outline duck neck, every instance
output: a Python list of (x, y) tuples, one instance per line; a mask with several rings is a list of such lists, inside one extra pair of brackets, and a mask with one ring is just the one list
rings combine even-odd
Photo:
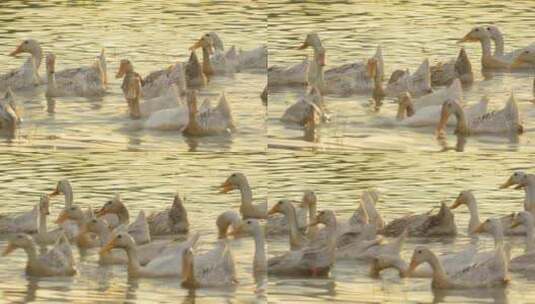
[(474, 230), (481, 224), (480, 215), (479, 217), (478, 207), (475, 198), (471, 197), (468, 200), (467, 206), (469, 210), (470, 214), (469, 224), (468, 229), (470, 234), (474, 233)]
[(331, 261), (334, 262), (336, 258), (337, 237), (336, 236), (337, 232), (337, 228), (336, 219), (333, 219), (332, 221), (326, 224), (326, 228), (328, 240), (327, 247), (330, 257)]
[(430, 258), (429, 258), (427, 262), (429, 263), (433, 271), (433, 283), (431, 283), (435, 286), (446, 287), (450, 285), (450, 282), (448, 277), (442, 265), (438, 259), (436, 255), (432, 254)]
[(504, 241), (504, 234), (503, 229), (495, 229), (492, 233), (494, 240), (495, 246), (496, 248), (501, 247), (503, 247)]
[(111, 235), (110, 231), (107, 227), (101, 226), (103, 227), (99, 227), (99, 229), (97, 232), (100, 242), (101, 247), (105, 246), (110, 240), (111, 239)]
[(289, 229), (290, 239), (289, 237), (290, 242), (290, 246), (291, 250), (300, 248), (302, 244), (300, 242), (299, 232), (297, 224), (297, 218), (295, 209), (292, 205), (288, 205), (288, 207), (286, 211), (286, 215), (288, 218)]
[(46, 234), (47, 232), (47, 216), (44, 212), (40, 212), (39, 217), (38, 235), (42, 236)]
[(47, 86), (46, 93), (47, 95), (52, 96), (54, 93), (56, 89), (56, 82), (55, 75), (54, 71), (47, 71)]
[(490, 38), (486, 37), (480, 40), (482, 49), (482, 61), (483, 61), (487, 58), (488, 58), (492, 57), (491, 48), (491, 42)]
[(32, 268), (36, 267), (38, 263), (36, 246), (32, 243), (30, 246), (24, 247), (24, 251), (25, 251), (28, 257), (27, 264), (27, 268)]
[(119, 208), (118, 212), (116, 212), (116, 214), (121, 224), (128, 224), (129, 222), (129, 213), (127, 208), (122, 204), (121, 205)]
[[(312, 222), (313, 222), (316, 220), (317, 208), (317, 204), (315, 203), (311, 203), (313, 204), (310, 204), (308, 209), (309, 223)], [(316, 226), (309, 226), (307, 232), (307, 236), (310, 240), (314, 239), (317, 233), (318, 229), (318, 227)]]
[(468, 123), (466, 119), (466, 116), (462, 108), (460, 106), (455, 110), (454, 114), (456, 118), (457, 121), (456, 126), (456, 134), (461, 135), (465, 135), (467, 134), (469, 129), (468, 127)]
[(495, 55), (502, 56), (503, 56), (504, 52), (504, 41), (501, 32), (497, 32), (494, 36), (495, 48)]
[(534, 233), (533, 231), (535, 227), (535, 222), (534, 224), (533, 220), (531, 220), (524, 224), (526, 229), (526, 247), (525, 249), (526, 253), (535, 251), (535, 244)]
[(127, 271), (128, 269), (128, 274), (131, 275), (137, 276), (141, 270), (141, 266), (138, 257), (137, 250), (134, 246), (129, 246), (125, 248), (128, 259), (128, 264)]
[(202, 64), (203, 72), (206, 76), (210, 76), (214, 74), (214, 70), (213, 69), (210, 58), (210, 53), (208, 48), (203, 46), (202, 51), (203, 60)]
[(42, 61), (43, 54), (42, 52), (42, 48), (39, 46), (35, 47), (37, 48), (33, 48), (30, 52), (33, 58), (36, 69), (38, 69), (39, 68)]
[(254, 237), (255, 243), (255, 249), (253, 265), (253, 269), (256, 274), (264, 272), (266, 272), (267, 264), (266, 260), (265, 245), (265, 240), (263, 235), (261, 231), (255, 231)]
[(325, 52), (322, 46), (314, 46), (313, 49), (314, 51), (313, 60), (310, 65), (307, 77), (308, 77), (307, 81), (310, 85), (314, 86), (323, 92), (324, 88), (324, 67), (322, 62), (324, 61)]
[(527, 183), (524, 187), (525, 195), (524, 206), (525, 210), (531, 212), (534, 217), (535, 217), (535, 175), (528, 174), (527, 179)]
[(73, 193), (71, 188), (69, 188), (64, 191), (65, 207), (66, 208), (71, 208), (73, 204)]
[(241, 197), (241, 202), (242, 206), (252, 206), (253, 198), (251, 189), (247, 181), (242, 181), (238, 186), (240, 191)]
[(191, 259), (187, 259), (183, 257), (182, 266), (182, 285), (186, 286), (187, 287), (194, 287), (198, 286), (198, 284), (195, 278), (194, 269), (194, 257), (191, 257)]

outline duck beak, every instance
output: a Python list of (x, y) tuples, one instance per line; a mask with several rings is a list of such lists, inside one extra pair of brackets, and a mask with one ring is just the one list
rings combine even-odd
[(414, 259), (411, 259), (411, 261), (408, 269), (408, 273), (410, 274), (417, 268), (418, 264)]
[(23, 52), (22, 49), (22, 44), (20, 44), (16, 49), (9, 54), (9, 56), (13, 56), (14, 57), (18, 54)]
[(269, 209), (268, 216), (271, 215), (275, 214), (279, 212), (279, 208), (278, 205), (274, 205), (270, 210)]
[(462, 204), (462, 200), (458, 197), (455, 201), (450, 207), (451, 210), (452, 208), (452, 210), (457, 208), (458, 207)]
[(467, 35), (466, 35), (461, 39), (457, 41), (457, 43), (461, 43), (477, 41), (477, 39), (471, 37), (469, 32)]
[(115, 246), (116, 244), (116, 239), (114, 238), (108, 242), (99, 252), (100, 255), (109, 253)]
[(480, 233), (485, 232), (485, 228), (483, 224), (478, 225), (475, 229), (474, 232), (475, 233)]
[(64, 211), (62, 211), (59, 215), (55, 222), (57, 224), (61, 224), (68, 220), (69, 219), (68, 214)]
[(47, 194), (51, 197), (56, 196), (60, 194), (60, 191), (57, 187), (54, 191), (49, 194)]
[(220, 192), (218, 193), (224, 194), (229, 192), (233, 190), (234, 190), (233, 184), (228, 181), (225, 181), (224, 183), (220, 185)]
[(193, 51), (197, 49), (202, 46), (201, 41), (202, 40), (199, 40), (188, 49), (191, 51)]
[(108, 213), (106, 209), (104, 208), (100, 208), (99, 210), (95, 211), (95, 215), (98, 217), (100, 217)]
[(305, 42), (297, 48), (299, 49), (297, 50), (302, 50), (307, 48), (309, 46), (307, 42)]
[(2, 256), (6, 256), (8, 255), (16, 249), (16, 247), (10, 243), (8, 243), (8, 244), (4, 250), (2, 254)]
[[(515, 184), (511, 176), (508, 180), (499, 187), (500, 189), (504, 189), (509, 187)], [(517, 187), (519, 187), (518, 185)]]

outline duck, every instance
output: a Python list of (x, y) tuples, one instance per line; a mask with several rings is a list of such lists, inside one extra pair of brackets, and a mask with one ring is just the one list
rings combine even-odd
[(456, 59), (453, 59), (445, 63), (440, 62), (430, 67), (431, 77), (431, 84), (434, 86), (446, 86), (451, 84), (453, 80), (458, 79), (460, 80), (462, 84), (467, 85), (473, 83), (474, 77), (470, 60), (469, 59), (464, 48), (461, 48), (458, 55)]
[(408, 235), (414, 237), (445, 236), (456, 236), (457, 230), (454, 219), (454, 215), (445, 203), (441, 203), (440, 211), (436, 214), (431, 214), (432, 210), (423, 214), (409, 215), (394, 220), (387, 224), (381, 232), (384, 236), (399, 236), (404, 230), (408, 229)]
[(407, 235), (407, 231), (402, 232), (397, 238), (392, 241), (387, 243), (383, 243), (383, 239), (381, 237), (377, 237), (376, 232), (377, 230), (375, 225), (367, 223), (363, 228), (358, 237), (353, 241), (343, 244), (339, 243), (337, 247), (336, 258), (339, 259), (346, 259), (371, 260), (378, 256), (399, 256), (405, 239)]
[(417, 246), (413, 252), (409, 268), (409, 274), (419, 265), (427, 262), (431, 267), (433, 271), (432, 282), (432, 287), (438, 289), (461, 289), (484, 288), (490, 288), (500, 286), (504, 286), (508, 284), (510, 280), (507, 267), (508, 262), (502, 247), (495, 250), (493, 258), (483, 263), (476, 264), (459, 272), (452, 275), (448, 275), (436, 254), (425, 246)]
[(524, 210), (531, 212), (535, 217), (535, 175), (526, 173), (522, 171), (515, 171), (508, 179), (507, 181), (500, 186), (500, 189), (505, 189), (512, 186), (515, 186), (515, 189), (524, 189), (525, 193), (524, 204)]
[(185, 233), (189, 232), (189, 223), (187, 210), (185, 208), (179, 193), (177, 192), (174, 197), (171, 207), (164, 210), (151, 213), (147, 218), (150, 234), (152, 236), (165, 235), (169, 235)]
[(92, 211), (84, 212), (78, 205), (74, 205), (70, 207), (63, 209), (58, 216), (55, 223), (61, 225), (65, 223), (68, 220), (74, 221), (76, 224), (78, 229), (78, 233), (73, 237), (73, 242), (81, 249), (86, 249), (98, 247), (99, 245), (98, 241), (94, 235), (84, 233), (86, 223), (87, 223), (92, 216)]
[(289, 240), (290, 250), (297, 250), (302, 248), (306, 246), (309, 241), (306, 238), (304, 234), (303, 235), (299, 229), (296, 212), (296, 210), (292, 203), (288, 200), (285, 199), (281, 200), (270, 209), (267, 216), (277, 213), (285, 214), (283, 215), (288, 219), (289, 235)]
[(511, 224), (510, 228), (515, 228), (521, 226), (523, 226), (527, 232), (525, 242), (526, 244), (525, 253), (521, 255), (515, 257), (510, 261), (509, 268), (510, 271), (525, 271), (531, 268), (532, 270), (535, 263), (535, 240), (534, 233), (533, 229), (535, 228), (535, 220), (533, 216), (530, 212), (526, 211), (523, 211), (516, 213)]
[(6, 256), (18, 248), (24, 249), (28, 257), (26, 265), (26, 274), (38, 277), (50, 277), (73, 276), (77, 273), (75, 266), (71, 247), (68, 240), (64, 235), (58, 239), (53, 248), (43, 253), (39, 254), (34, 241), (28, 234), (19, 233), (14, 235), (9, 239), (8, 244), (2, 255)]
[(143, 210), (140, 211), (135, 221), (129, 224), (129, 213), (127, 208), (122, 201), (120, 195), (116, 194), (113, 199), (106, 202), (96, 213), (97, 217), (103, 216), (107, 214), (115, 214), (118, 218), (120, 225), (124, 225), (123, 228), (133, 237), (137, 244), (141, 245), (142, 244), (149, 243), (151, 240), (151, 236), (147, 219)]
[(482, 49), (482, 55), (481, 62), (483, 69), (496, 69), (500, 70), (513, 68), (512, 63), (514, 58), (509, 58), (497, 55), (492, 55), (491, 35), (487, 29), (483, 26), (473, 27), (458, 43), (473, 42), (480, 42)]
[(121, 60), (119, 69), (116, 75), (116, 79), (123, 77), (123, 81), (121, 86), (123, 93), (128, 105), (130, 116), (133, 118), (147, 118), (159, 111), (166, 109), (177, 108), (182, 105), (178, 86), (175, 84), (168, 85), (164, 93), (156, 97), (146, 99), (141, 102), (139, 101), (142, 97), (142, 79), (140, 75), (134, 71), (133, 63), (126, 59)]
[(443, 103), (441, 111), (441, 117), (436, 130), (438, 135), (442, 136), (445, 132), (447, 122), (451, 114), (455, 115), (456, 121), (455, 134), (462, 135), (492, 134), (497, 135), (522, 134), (523, 128), (517, 104), (513, 94), (512, 93), (506, 104), (501, 110), (489, 112), (481, 116), (470, 119), (469, 118), (457, 100), (448, 100)]
[[(267, 66), (267, 45), (261, 45), (249, 50), (244, 50), (240, 49), (238, 53), (236, 50), (236, 46), (232, 46), (225, 54), (227, 58), (231, 57), (234, 61), (237, 56), (237, 66), (239, 71), (243, 70), (252, 69), (265, 69)], [(225, 49), (224, 44), (222, 40), (217, 33), (212, 31), (206, 34), (212, 38), (213, 46), (215, 53), (211, 60), (217, 62), (216, 55), (224, 53)], [(233, 54), (232, 56), (228, 53)]]
[(297, 101), (286, 109), (284, 113), (281, 118), (281, 122), (295, 124), (302, 126), (305, 126), (309, 120), (310, 113), (317, 113), (319, 117), (319, 121), (323, 120), (326, 121), (328, 120), (328, 116), (326, 113), (325, 105), (321, 93), (319, 89), (315, 87), (310, 87), (306, 91), (305, 95), (299, 97)]
[(13, 93), (10, 87), (8, 87), (2, 99), (0, 99), (0, 129), (4, 129), (13, 131), (16, 130), (22, 121), (20, 110), (20, 107), (18, 106)]
[(408, 92), (413, 96), (417, 97), (429, 94), (433, 92), (431, 85), (431, 77), (430, 64), (428, 59), (425, 59), (415, 72), (412, 74), (408, 71), (397, 71), (393, 72), (386, 86), (385, 91), (386, 96), (393, 97), (399, 96), (401, 93)]
[(187, 125), (183, 131), (184, 135), (197, 137), (198, 136), (205, 136), (230, 134), (236, 131), (236, 127), (233, 120), (232, 111), (229, 103), (224, 92), (220, 96), (217, 106), (212, 107), (210, 100), (206, 99), (200, 107), (198, 105), (196, 92), (192, 90), (187, 92), (187, 104), (189, 112), (189, 120)]
[(299, 250), (291, 250), (281, 255), (272, 257), (268, 259), (268, 274), (276, 275), (305, 276), (323, 276), (328, 275), (336, 260), (336, 214), (331, 210), (324, 210), (319, 211), (314, 221), (309, 224), (311, 227), (321, 223), (325, 225), (328, 233), (327, 242), (316, 246), (313, 243)]
[(13, 90), (20, 90), (34, 87), (42, 83), (42, 81), (38, 73), (39, 68), (42, 60), (43, 52), (41, 47), (38, 41), (34, 39), (26, 39), (21, 42), (14, 51), (13, 51), (8, 55), (15, 57), (19, 54), (24, 53), (30, 53), (31, 55), (20, 68), (13, 69), (6, 73), (0, 75), (0, 91), (4, 91), (10, 88)]
[(104, 95), (106, 91), (106, 86), (104, 77), (104, 73), (100, 60), (96, 60), (92, 66), (65, 70), (60, 73), (55, 72), (56, 55), (50, 52), (46, 57), (46, 64), (47, 86), (45, 94), (48, 97), (78, 96), (83, 97), (96, 97)]
[[(468, 234), (473, 235), (476, 233), (475, 231), (482, 223), (480, 219), (477, 202), (472, 190), (462, 190), (459, 194), (454, 202), (450, 207), (451, 211), (455, 209), (462, 205), (466, 205), (470, 213), (470, 217), (468, 227)], [(511, 214), (499, 217), (499, 221), (500, 220), (504, 229), (504, 233), (508, 235), (524, 235), (527, 231), (524, 229), (511, 229), (514, 213)]]
[(302, 45), (298, 47), (299, 51), (305, 49), (312, 46), (313, 52), (313, 60), (307, 66), (305, 78), (307, 85), (317, 88), (320, 92), (326, 93), (325, 81), (324, 78), (325, 54), (325, 49), (322, 45), (321, 41), (317, 33), (308, 33)]
[(0, 214), (0, 234), (13, 233), (33, 233), (37, 232), (38, 228), (39, 206), (37, 203), (30, 211), (2, 214)]
[(230, 248), (227, 244), (225, 240), (219, 240), (215, 247), (211, 250), (205, 253), (199, 255), (195, 255), (191, 247), (183, 250), (182, 258), (181, 277), (181, 285), (186, 288), (193, 289), (204, 287), (224, 287), (234, 286), (238, 284), (236, 276), (235, 264), (233, 256)]
[(47, 216), (50, 215), (50, 199), (48, 195), (44, 194), (40, 196), (39, 207), (39, 215), (37, 233), (33, 235), (34, 240), (37, 244), (42, 246), (51, 245), (55, 243), (64, 233), (63, 229), (60, 227), (49, 231), (47, 227)]
[(377, 191), (373, 189), (363, 190), (360, 196), (360, 200), (359, 207), (353, 214), (348, 221), (349, 226), (359, 226), (364, 223), (368, 223), (375, 226), (376, 230), (382, 230), (384, 227), (384, 220), (381, 215), (376, 209), (376, 205), (379, 199), (379, 195)]
[(306, 75), (310, 63), (307, 57), (301, 61), (295, 64), (288, 66), (273, 65), (268, 68), (268, 87), (281, 86), (301, 86), (307, 84)]
[(243, 222), (239, 214), (232, 210), (228, 210), (223, 212), (218, 216), (216, 220), (216, 224), (218, 231), (218, 239), (223, 239), (230, 235), (236, 236), (240, 234), (243, 230)]
[(267, 267), (266, 250), (264, 234), (263, 230), (258, 220), (254, 219), (248, 219), (243, 222), (244, 230), (248, 232), (254, 238), (255, 244), (255, 248), (253, 260), (253, 271), (256, 275), (261, 274), (267, 273)]
[[(170, 241), (150, 241), (152, 242), (136, 246), (138, 258), (141, 265), (145, 265), (151, 261), (154, 258), (164, 252), (171, 252), (177, 243)], [(86, 222), (84, 233), (93, 233), (97, 235), (99, 240), (100, 248), (103, 248), (112, 238), (118, 231), (111, 231), (106, 221), (99, 218), (94, 217)], [(102, 265), (128, 264), (128, 258), (124, 251), (111, 251), (109, 252), (99, 252), (99, 264)]]
[(105, 246), (100, 249), (99, 254), (102, 255), (107, 254), (114, 248), (124, 249), (128, 258), (127, 267), (128, 277), (133, 278), (139, 278), (146, 277), (150, 278), (165, 277), (180, 277), (182, 270), (182, 257), (184, 249), (194, 247), (199, 237), (198, 233), (195, 234), (186, 241), (181, 243), (173, 248), (172, 252), (164, 251), (155, 256), (145, 265), (141, 265), (138, 252), (138, 247), (132, 237), (128, 233), (122, 232), (118, 232), (107, 242)]
[(519, 68), (527, 67), (528, 66), (535, 67), (535, 44), (528, 47), (517, 52), (513, 59), (511, 66), (514, 68), (520, 67)]
[[(191, 65), (196, 63), (191, 61), (197, 59), (196, 64), (200, 66), (197, 57), (193, 58), (190, 57), (190, 61), (185, 64), (177, 62), (164, 69), (162, 69), (151, 72), (143, 78), (139, 74), (135, 73), (130, 75), (135, 81), (137, 77), (141, 84), (141, 96), (146, 99), (149, 99), (157, 97), (168, 92), (170, 86), (174, 85), (178, 88), (181, 95), (185, 94), (188, 80), (186, 79), (185, 65), (193, 66)], [(119, 73), (115, 75), (117, 79), (125, 76)], [(122, 60), (128, 61), (130, 66), (132, 64), (127, 58)], [(199, 71), (197, 74), (193, 73), (195, 75), (202, 74), (199, 67)], [(202, 86), (206, 85), (203, 81)], [(127, 70), (123, 70), (126, 74)]]
[(463, 92), (462, 85), (459, 79), (455, 79), (450, 86), (442, 88), (431, 93), (414, 99), (414, 105), (415, 109), (436, 105), (440, 106), (446, 101), (451, 99), (458, 100), (462, 102), (464, 101), (463, 96)]
[[(502, 57), (508, 60), (512, 60), (520, 54), (526, 50), (535, 47), (535, 43), (533, 43), (524, 48), (516, 49), (510, 52), (506, 53), (504, 51), (504, 42), (503, 35), (498, 26), (492, 25), (487, 25), (486, 28), (490, 35), (490, 37), (493, 41), (495, 45), (494, 56)], [(531, 68), (535, 67), (535, 63), (526, 62), (511, 66), (517, 68)]]
[[(211, 59), (211, 55), (214, 53), (213, 42), (212, 38), (209, 34), (205, 34), (195, 42), (189, 49), (193, 54), (197, 48), (202, 48), (202, 72), (204, 76), (208, 79), (213, 76), (235, 72), (235, 66), (232, 64), (225, 64), (228, 62), (225, 60), (221, 60), (217, 66), (214, 65)], [(186, 75), (188, 75), (188, 67), (186, 67)]]
[[(308, 218), (312, 219), (316, 215), (317, 209), (317, 198), (315, 192), (311, 190), (306, 190), (303, 195), (301, 201), (294, 203), (300, 203), (299, 208), (296, 208), (296, 212), (297, 228), (301, 231), (307, 230), (308, 222)], [(289, 216), (273, 216), (276, 214), (272, 214), (268, 218), (266, 225), (266, 235), (274, 235), (285, 234), (289, 233)], [(317, 227), (310, 227), (315, 229)], [(310, 231), (306, 232), (310, 234)]]
[(242, 216), (242, 219), (254, 218), (259, 219), (267, 219), (267, 202), (262, 204), (253, 205), (253, 201), (252, 192), (249, 183), (246, 177), (243, 173), (239, 172), (235, 172), (228, 177), (225, 182), (220, 185), (220, 193), (227, 193), (234, 190), (239, 189), (241, 196), (241, 203), (239, 211)]
[[(434, 126), (440, 121), (441, 110), (442, 106), (440, 105), (432, 105), (416, 109), (409, 92), (404, 92), (399, 98), (396, 118), (399, 124), (403, 126), (413, 127)], [(479, 102), (470, 106), (465, 106), (464, 109), (469, 120), (474, 119), (483, 115), (487, 112), (489, 100), (485, 95)], [(450, 124), (454, 123), (453, 119), (449, 119), (447, 123)]]

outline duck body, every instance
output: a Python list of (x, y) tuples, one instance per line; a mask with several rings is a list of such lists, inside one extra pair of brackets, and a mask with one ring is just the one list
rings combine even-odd
[(220, 97), (217, 106), (212, 107), (210, 100), (205, 100), (199, 109), (197, 104), (197, 100), (195, 92), (189, 92), (188, 95), (189, 122), (183, 133), (189, 136), (205, 136), (226, 134), (230, 134), (236, 130), (230, 106), (224, 93)]
[[(307, 229), (309, 217), (311, 221), (316, 214), (316, 207), (317, 199), (315, 193), (312, 191), (307, 190), (304, 194), (300, 206), (296, 210), (297, 227), (301, 232)], [(286, 216), (282, 215), (283, 216), (269, 216), (266, 225), (266, 235), (273, 235), (288, 234), (290, 230), (290, 218)], [(311, 230), (316, 230), (315, 227), (309, 227), (308, 232), (311, 232)]]
[(179, 90), (180, 95), (186, 92), (186, 75), (184, 69), (184, 65), (178, 62), (165, 69), (155, 71), (150, 73), (141, 80), (142, 87), (141, 88), (142, 92), (142, 96), (147, 99), (154, 98), (166, 93), (171, 85), (175, 85)]
[(275, 65), (268, 68), (268, 86), (280, 86), (284, 85), (291, 86), (298, 86), (306, 84), (306, 73), (309, 64), (309, 60), (305, 58), (304, 60), (299, 63), (287, 67), (283, 66)]
[(11, 56), (16, 56), (22, 53), (28, 53), (32, 56), (28, 58), (20, 68), (14, 69), (4, 74), (0, 74), (0, 91), (5, 91), (9, 88), (13, 90), (22, 90), (34, 87), (42, 83), (42, 80), (39, 75), (38, 71), (41, 64), (43, 53), (40, 43), (34, 39), (28, 39), (21, 42), (14, 51), (9, 54)]
[(157, 212), (151, 213), (147, 219), (149, 227), (150, 233), (152, 236), (161, 235), (170, 235), (174, 234), (185, 233), (189, 231), (189, 223), (186, 209), (184, 208), (182, 200), (177, 192), (174, 198), (173, 203), (171, 207), (165, 210)]
[(313, 87), (308, 90), (304, 96), (300, 96), (296, 102), (286, 109), (281, 118), (281, 122), (288, 123), (297, 124), (303, 126), (305, 126), (308, 121), (309, 114), (310, 110), (318, 113), (321, 122), (321, 118), (326, 119), (325, 106), (319, 89)]
[(410, 215), (394, 220), (388, 224), (387, 224), (382, 232), (386, 236), (398, 236), (405, 230), (407, 230), (409, 236), (427, 237), (430, 236), (454, 236), (457, 232), (456, 226), (454, 220), (454, 216), (450, 209), (443, 203), (438, 213), (433, 215), (429, 212), (424, 214)]
[(38, 228), (39, 207), (37, 204), (31, 211), (25, 212), (14, 213), (4, 214), (0, 215), (0, 233), (33, 233), (37, 232)]
[(431, 74), (431, 84), (434, 86), (449, 86), (454, 80), (458, 78), (461, 82), (463, 84), (467, 85), (473, 83), (474, 78), (470, 61), (468, 57), (464, 48), (460, 49), (458, 57), (447, 62), (443, 64), (441, 63), (431, 66), (430, 70)]
[(412, 75), (407, 71), (396, 71), (392, 74), (384, 91), (387, 96), (396, 97), (405, 92), (409, 92), (411, 95), (416, 97), (425, 95), (433, 92), (431, 85), (431, 74), (429, 61), (427, 58)]

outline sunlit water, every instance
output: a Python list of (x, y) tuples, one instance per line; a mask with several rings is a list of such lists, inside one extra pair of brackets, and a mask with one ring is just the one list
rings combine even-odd
[[(377, 45), (382, 45), (386, 80), (395, 69), (408, 69), (413, 73), (425, 58), (429, 58), (431, 63), (439, 61), (445, 62), (457, 56), (460, 46), (456, 42), (474, 26), (484, 24), (497, 24), (504, 34), (506, 51), (526, 46), (535, 40), (535, 35), (527, 29), (533, 26), (535, 21), (532, 17), (535, 7), (532, 2), (474, 1), (362, 1), (358, 2), (340, 1), (327, 5), (320, 1), (269, 1), (269, 64), (287, 65), (299, 62), (307, 55), (311, 58), (312, 50), (297, 50), (308, 32), (318, 32), (326, 50), (326, 70), (344, 63), (361, 61), (374, 55)], [(270, 90), (268, 124), (269, 143), (273, 145), (300, 149), (328, 150), (375, 148), (407, 151), (418, 150), (435, 151), (442, 150), (444, 145), (455, 146), (456, 140), (450, 127), (447, 143), (438, 143), (434, 135), (434, 128), (395, 127), (395, 117), (397, 106), (392, 99), (387, 98), (378, 112), (370, 107), (371, 95), (355, 95), (343, 98), (332, 95), (325, 96), (325, 103), (332, 116), (330, 123), (324, 124), (319, 128), (319, 142), (314, 144), (304, 141), (302, 129), (282, 124), (279, 119), (287, 108), (304, 92), (304, 88), (275, 87)], [(493, 150), (498, 149), (533, 150), (535, 125), (533, 121), (535, 110), (532, 86), (534, 73), (527, 71), (520, 73), (498, 73), (485, 80), (481, 72), (481, 48), (479, 43), (463, 44), (471, 61), (475, 79), (474, 84), (464, 90), (465, 101), (469, 104), (479, 101), (484, 94), (490, 98), (489, 109), (500, 109), (514, 90), (527, 131), (517, 139), (489, 136), (467, 138), (464, 151)]]

